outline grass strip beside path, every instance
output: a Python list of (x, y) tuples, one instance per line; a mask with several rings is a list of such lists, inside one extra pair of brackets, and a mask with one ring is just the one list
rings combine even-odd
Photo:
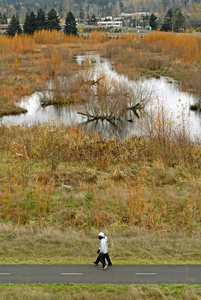
[(152, 285), (90, 285), (83, 285), (69, 284), (65, 285), (57, 284), (48, 285), (46, 284), (42, 285), (38, 284), (22, 285), (17, 285), (7, 284), (5, 285), (0, 285), (0, 300), (8, 299), (11, 300), (18, 299), (22, 300), (29, 299), (29, 300), (36, 299), (54, 300), (55, 299), (114, 299), (144, 299), (142, 300), (151, 299), (169, 299), (167, 300), (176, 299), (188, 300), (191, 299), (200, 299), (201, 295), (201, 286), (199, 285)]
[[(93, 228), (89, 230), (81, 230), (69, 229), (65, 231), (58, 230), (51, 228), (42, 229), (25, 226), (1, 225), (0, 230), (1, 247), (0, 254), (0, 264), (11, 264), (15, 263), (36, 264), (91, 264), (96, 257), (99, 245), (97, 237), (97, 230)], [(183, 234), (176, 234), (166, 233), (156, 234), (133, 228), (125, 231), (110, 228), (104, 229), (103, 230), (108, 237), (109, 251), (113, 264), (199, 264), (201, 255), (201, 241), (199, 235), (193, 235), (189, 237)]]

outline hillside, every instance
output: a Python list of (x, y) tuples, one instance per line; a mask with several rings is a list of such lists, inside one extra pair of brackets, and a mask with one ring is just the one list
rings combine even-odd
[(12, 17), (13, 13), (17, 13), (23, 18), (26, 14), (28, 10), (29, 14), (32, 10), (36, 12), (38, 8), (41, 8), (47, 12), (52, 7), (56, 9), (61, 17), (62, 18), (66, 17), (67, 12), (72, 11), (76, 17), (79, 17), (80, 10), (83, 9), (85, 16), (94, 14), (99, 17), (114, 16), (118, 16), (121, 12), (131, 13), (138, 12), (153, 13), (157, 13), (161, 14), (170, 8), (174, 9), (179, 8), (183, 11), (190, 12), (192, 13), (192, 9), (200, 14), (200, 0), (195, 0), (192, 4), (192, 1), (188, 0), (175, 0), (174, 2), (170, 0), (157, 0), (153, 1), (149, 0), (123, 0), (119, 1), (113, 0), (90, 0), (83, 2), (79, 0), (59, 0), (56, 2), (52, 0), (40, 0), (36, 1), (30, 0), (0, 0), (0, 12), (5, 13), (8, 17)]

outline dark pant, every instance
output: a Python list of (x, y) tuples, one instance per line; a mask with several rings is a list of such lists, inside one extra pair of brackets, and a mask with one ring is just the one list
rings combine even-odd
[(106, 263), (105, 262), (105, 258), (107, 261), (109, 266), (112, 266), (112, 264), (108, 253), (102, 254), (104, 253), (100, 253), (97, 258), (95, 262), (97, 265), (100, 261), (104, 267)]

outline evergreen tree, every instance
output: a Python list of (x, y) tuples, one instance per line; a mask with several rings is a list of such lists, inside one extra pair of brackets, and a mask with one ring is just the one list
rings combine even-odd
[(19, 18), (18, 16), (14, 14), (12, 17), (7, 29), (7, 34), (11, 36), (14, 36), (16, 33), (21, 34), (22, 30), (20, 25)]
[(47, 29), (52, 30), (59, 30), (61, 29), (60, 24), (60, 18), (57, 14), (54, 8), (53, 8), (48, 12), (47, 19)]
[(37, 24), (36, 17), (33, 11), (32, 10), (29, 17), (30, 21), (30, 26), (31, 24), (30, 30), (31, 32), (29, 33), (33, 34), (37, 28)]
[(30, 26), (30, 17), (28, 13), (27, 12), (23, 26), (23, 29), (24, 33), (29, 34), (31, 33)]
[(23, 27), (24, 33), (29, 34), (33, 34), (37, 27), (36, 20), (36, 18), (34, 13), (33, 10), (30, 14), (30, 16), (27, 12), (25, 19), (25, 21)]
[(43, 8), (42, 10), (41, 8), (37, 10), (36, 23), (37, 21), (37, 30), (41, 30), (46, 28), (46, 22), (45, 11), (44, 13)]
[(158, 24), (157, 19), (157, 17), (152, 13), (149, 20), (149, 27), (150, 25), (153, 30), (157, 29)]
[(162, 24), (161, 30), (164, 31), (172, 31), (173, 27), (173, 13), (172, 9), (169, 9), (166, 14), (165, 18)]
[(76, 22), (74, 17), (72, 13), (73, 12), (69, 12), (65, 20), (65, 22), (64, 33), (68, 34), (77, 35), (77, 31)]
[(179, 29), (180, 28), (184, 28), (185, 26), (185, 18), (183, 14), (181, 13), (180, 9), (176, 9), (174, 13), (174, 29), (177, 33)]

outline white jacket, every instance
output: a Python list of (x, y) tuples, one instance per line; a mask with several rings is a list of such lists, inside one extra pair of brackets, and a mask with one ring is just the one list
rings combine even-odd
[(104, 237), (99, 241), (100, 245), (99, 250), (100, 248), (100, 252), (104, 254), (108, 252), (108, 248), (107, 237), (106, 236)]

